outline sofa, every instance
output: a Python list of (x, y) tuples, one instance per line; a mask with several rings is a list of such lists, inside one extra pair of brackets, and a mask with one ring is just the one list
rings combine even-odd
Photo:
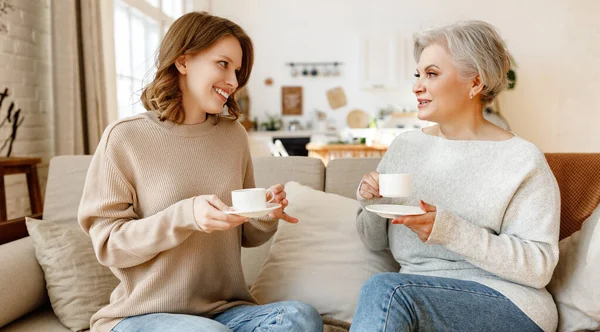
[[(60, 332), (70, 331), (61, 324), (49, 303), (44, 273), (38, 262), (31, 237), (26, 237), (0, 246), (0, 331), (11, 332), (29, 331)], [(302, 185), (303, 190), (314, 190), (332, 194), (326, 197), (343, 197), (349, 201), (355, 198), (356, 188), (363, 174), (375, 169), (380, 159), (374, 158), (339, 159), (331, 160), (326, 168), (319, 159), (303, 157), (262, 157), (254, 159), (255, 177), (257, 187), (267, 187), (276, 183), (287, 183), (294, 181)], [(589, 217), (600, 202), (600, 154), (546, 154), (547, 159), (557, 179), (561, 190), (562, 208), (561, 239), (566, 238), (581, 227), (584, 220)], [(45, 197), (43, 219), (58, 223), (73, 223), (76, 219), (77, 209), (83, 188), (87, 168), (91, 160), (91, 156), (58, 156), (51, 159)], [(242, 258), (244, 274), (249, 287), (256, 281), (268, 256), (272, 240), (258, 248), (242, 248)], [(344, 330), (348, 328), (348, 324), (333, 318), (325, 318), (330, 331)], [(347, 289), (347, 293), (357, 293), (359, 289)], [(350, 223), (343, 227), (350, 229), (354, 226)], [(290, 208), (295, 203), (290, 198)]]

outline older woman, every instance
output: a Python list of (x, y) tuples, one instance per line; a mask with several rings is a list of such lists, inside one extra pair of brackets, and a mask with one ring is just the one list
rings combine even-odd
[[(507, 86), (506, 72), (509, 68), (509, 58), (501, 38), (491, 25), (478, 21), (467, 21), (417, 34), (414, 39), (417, 79), (413, 89), (418, 102), (418, 117), (438, 125), (400, 135), (391, 145), (376, 171), (365, 175), (358, 189), (357, 196), (363, 207), (373, 204), (388, 203), (420, 206), (424, 214), (386, 219), (365, 210), (360, 211), (357, 220), (358, 231), (365, 245), (373, 250), (389, 249), (401, 266), (399, 273), (385, 273), (373, 276), (362, 288), (351, 331), (553, 331), (557, 325), (557, 311), (552, 298), (545, 288), (551, 277), (558, 259), (558, 247), (560, 203), (558, 187), (542, 153), (531, 143), (486, 121), (481, 111)], [(414, 190), (410, 197), (393, 199), (379, 197), (379, 173), (413, 173)]]

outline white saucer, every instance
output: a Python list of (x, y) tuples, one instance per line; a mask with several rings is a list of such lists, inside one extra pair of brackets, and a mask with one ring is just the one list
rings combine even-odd
[(427, 213), (420, 208), (421, 207), (401, 205), (389, 204), (377, 204), (371, 205), (365, 207), (366, 210), (375, 213), (384, 218), (388, 218), (393, 219), (400, 216), (415, 215), (421, 215)]
[(250, 210), (238, 211), (233, 209), (229, 211), (224, 211), (224, 213), (242, 216), (249, 218), (257, 218), (268, 214), (268, 213), (281, 207), (281, 204), (273, 203), (268, 203), (266, 208), (264, 209), (254, 210)]

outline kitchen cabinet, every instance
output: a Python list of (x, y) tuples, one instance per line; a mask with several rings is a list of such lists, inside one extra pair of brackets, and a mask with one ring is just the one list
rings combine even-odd
[(359, 62), (361, 87), (363, 89), (400, 89), (413, 82), (412, 76), (415, 66), (412, 57), (412, 38), (400, 35), (376, 35), (374, 36), (365, 36), (361, 37), (360, 48), (360, 58)]

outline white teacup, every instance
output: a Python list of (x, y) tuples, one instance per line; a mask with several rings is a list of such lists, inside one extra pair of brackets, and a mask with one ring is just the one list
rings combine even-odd
[(412, 174), (379, 174), (379, 194), (384, 197), (409, 197), (412, 193)]
[[(232, 196), (232, 205), (234, 210), (241, 211), (253, 211), (266, 209), (268, 203), (272, 202), (275, 197), (274, 193), (271, 189), (259, 188), (251, 188), (245, 189), (235, 190), (231, 192)], [(266, 196), (267, 190), (271, 195), (271, 199), (267, 202)]]

